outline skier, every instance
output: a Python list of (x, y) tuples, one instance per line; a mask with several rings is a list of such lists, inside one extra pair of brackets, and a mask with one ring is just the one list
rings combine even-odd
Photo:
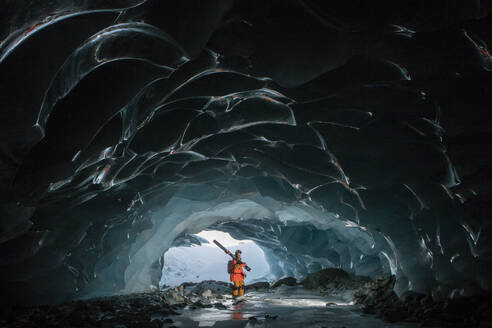
[(248, 271), (252, 270), (245, 263), (241, 261), (241, 256), (242, 252), (237, 249), (234, 255), (227, 249), (217, 241), (213, 239), (213, 242), (227, 254), (233, 259), (228, 262), (227, 267), (228, 272), (230, 275), (230, 279), (233, 283), (233, 299), (244, 295), (244, 280), (246, 275), (242, 268), (244, 268)]
[(236, 250), (235, 255), (235, 259), (230, 260), (228, 266), (228, 271), (230, 274), (230, 279), (233, 284), (233, 291), (232, 293), (234, 298), (244, 295), (244, 280), (246, 276), (245, 271), (244, 273), (243, 268), (247, 264), (241, 261), (241, 256), (242, 252), (240, 250)]

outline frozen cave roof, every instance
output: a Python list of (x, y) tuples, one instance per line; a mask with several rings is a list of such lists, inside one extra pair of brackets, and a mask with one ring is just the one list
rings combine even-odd
[(81, 297), (147, 289), (160, 278), (163, 252), (179, 237), (212, 227), (258, 242), (272, 259), (277, 275), (302, 273), (314, 260), (362, 275), (395, 273), (398, 291), (413, 290), (445, 295), (456, 289), (468, 294), (491, 288), (492, 241), (490, 237), (491, 179), (491, 114), (492, 58), (487, 44), (492, 44), (492, 6), (486, 1), (385, 1), (381, 2), (296, 0), (284, 1), (175, 0), (45, 1), (7, 1), (0, 15), (0, 100), (2, 120), (0, 158), (0, 283), (3, 302), (26, 303), (54, 302)]

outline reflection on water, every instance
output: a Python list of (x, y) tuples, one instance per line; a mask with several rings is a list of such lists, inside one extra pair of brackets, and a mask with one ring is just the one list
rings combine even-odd
[(249, 292), (244, 299), (236, 303), (230, 296), (220, 301), (227, 309), (213, 307), (197, 308), (187, 307), (181, 310), (179, 315), (171, 316), (174, 326), (182, 328), (206, 327), (261, 328), (270, 327), (268, 328), (311, 327), (315, 328), (324, 327), (379, 328), (385, 327), (398, 328), (413, 328), (417, 325), (410, 323), (398, 323), (394, 324), (386, 323), (374, 317), (362, 315), (361, 309), (346, 298), (339, 296), (327, 296), (295, 286), (291, 287), (282, 286), (273, 290), (258, 292)]
[(235, 320), (243, 320), (244, 318), (242, 310), (243, 304), (244, 303), (239, 303), (233, 305), (232, 319)]

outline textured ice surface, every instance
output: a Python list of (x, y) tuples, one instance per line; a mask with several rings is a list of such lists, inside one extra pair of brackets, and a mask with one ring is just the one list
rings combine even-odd
[(491, 74), (490, 5), (474, 1), (458, 4), (363, 4), (293, 1), (278, 6), (269, 1), (256, 5), (223, 0), (203, 1), (118, 0), (44, 1), (8, 1), (0, 13), (0, 117), (3, 124), (0, 133), (0, 284), (6, 301), (21, 303), (54, 302), (75, 298), (149, 289), (160, 284), (164, 252), (185, 236), (208, 228), (226, 231), (235, 238), (254, 240), (264, 251), (272, 277), (302, 276), (324, 267), (338, 267), (355, 274), (373, 276), (392, 272), (397, 275), (396, 291), (400, 294), (408, 289), (443, 297), (452, 293), (471, 294), (491, 288), (490, 189), (490, 98)]

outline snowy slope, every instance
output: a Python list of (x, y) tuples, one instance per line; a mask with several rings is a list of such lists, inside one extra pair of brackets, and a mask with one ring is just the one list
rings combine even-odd
[(192, 245), (191, 247), (173, 247), (166, 252), (164, 258), (164, 263), (163, 274), (160, 282), (160, 286), (166, 285), (173, 286), (178, 285), (184, 282), (196, 282), (207, 280), (229, 281), (229, 276), (226, 271), (227, 263), (231, 258), (210, 241), (216, 239), (233, 252), (239, 248), (243, 253), (243, 259), (252, 269), (247, 275), (245, 282), (250, 283), (262, 280), (269, 280), (270, 268), (260, 247), (250, 240), (237, 240), (233, 238), (227, 233), (216, 231), (206, 231), (196, 234), (208, 240), (210, 242), (201, 246)]

